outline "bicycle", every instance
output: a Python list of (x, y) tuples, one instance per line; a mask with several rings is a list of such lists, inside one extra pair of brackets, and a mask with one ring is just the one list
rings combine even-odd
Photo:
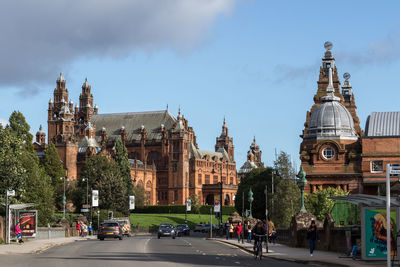
[(256, 244), (254, 251), (255, 258), (256, 260), (259, 256), (260, 261), (262, 258), (262, 249), (263, 251), (262, 245), (263, 239), (266, 237), (263, 235), (258, 235), (256, 234), (254, 235)]

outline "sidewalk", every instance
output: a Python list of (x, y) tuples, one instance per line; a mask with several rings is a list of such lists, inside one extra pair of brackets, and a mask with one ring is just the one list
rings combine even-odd
[(23, 254), (36, 253), (40, 253), (54, 246), (62, 245), (70, 243), (77, 241), (92, 239), (96, 238), (96, 236), (90, 236), (85, 238), (79, 237), (68, 237), (64, 238), (44, 239), (37, 239), (39, 240), (34, 239), (30, 240), (31, 239), (24, 239), (24, 244), (18, 244), (14, 242), (10, 244), (4, 245), (0, 245), (0, 255), (9, 254)]
[[(353, 260), (352, 258), (344, 257), (340, 253), (325, 251), (318, 250), (314, 251), (313, 257), (310, 256), (308, 248), (295, 248), (280, 244), (272, 245), (274, 244), (269, 244), (269, 251), (267, 255), (266, 253), (264, 243), (263, 245), (264, 247), (263, 256), (267, 256), (271, 258), (282, 260), (289, 261), (306, 264), (316, 264), (330, 266), (350, 266), (354, 267), (371, 266), (375, 267), (386, 266), (386, 261), (372, 261)], [(224, 238), (213, 238), (212, 240), (223, 243), (233, 245), (241, 248), (245, 250), (250, 253), (253, 253), (253, 244), (247, 243), (245, 239), (244, 244), (238, 243), (237, 239), (233, 239), (227, 240)]]

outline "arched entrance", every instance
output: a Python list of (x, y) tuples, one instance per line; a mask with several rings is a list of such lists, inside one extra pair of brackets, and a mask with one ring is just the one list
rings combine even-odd
[(228, 194), (225, 196), (224, 205), (228, 206), (229, 204), (230, 206), (230, 198)]
[(208, 194), (206, 198), (206, 203), (204, 204), (209, 205), (214, 205), (214, 195), (212, 194)]
[(146, 205), (151, 205), (152, 203), (151, 204), (152, 196), (152, 185), (151, 181), (147, 181), (145, 191), (146, 189)]

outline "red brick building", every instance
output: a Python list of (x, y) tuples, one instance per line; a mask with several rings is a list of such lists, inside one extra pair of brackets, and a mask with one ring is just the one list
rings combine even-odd
[[(226, 205), (234, 205), (233, 199), (237, 189), (236, 164), (234, 160), (234, 151), (233, 140), (228, 133), (228, 128), (224, 119), (221, 135), (216, 140), (215, 151), (209, 151), (199, 150), (194, 130), (180, 112), (176, 118), (167, 110), (158, 111), (103, 114), (99, 114), (97, 105), (93, 105), (93, 97), (88, 79), (83, 83), (78, 105), (73, 106), (73, 101), (69, 99), (65, 78), (61, 73), (57, 80), (52, 99), (50, 99), (48, 109), (48, 142), (53, 142), (58, 150), (59, 155), (69, 178), (79, 179), (80, 170), (86, 159), (92, 155), (103, 154), (112, 160), (113, 154), (113, 148), (117, 139), (121, 138), (127, 148), (131, 169), (132, 182), (145, 188), (147, 195), (147, 204), (151, 205), (160, 204), (184, 204), (186, 199), (192, 194), (196, 194), (202, 204), (213, 204), (215, 199), (219, 199), (222, 191), (222, 196)], [(45, 134), (41, 128), (36, 135), (35, 149), (38, 153), (42, 153), (46, 147)]]
[(349, 81), (350, 75), (345, 72), (344, 76), (345, 80), (341, 89), (338, 72), (331, 50), (332, 44), (327, 42), (325, 46), (326, 50), (320, 68), (317, 92), (314, 97), (314, 104), (307, 113), (304, 131), (300, 136), (303, 140), (300, 146), (300, 157), (302, 166), (306, 172), (308, 183), (304, 191), (309, 192), (328, 187), (334, 187), (355, 193), (364, 193), (377, 194), (379, 183), (384, 183), (384, 163), (400, 163), (400, 117), (398, 112), (382, 113), (372, 113), (367, 120), (365, 135), (361, 128), (352, 87)]

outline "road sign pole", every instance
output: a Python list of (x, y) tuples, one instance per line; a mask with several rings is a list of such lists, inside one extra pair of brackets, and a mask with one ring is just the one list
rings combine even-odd
[(9, 211), (8, 202), (8, 188), (6, 191), (6, 228), (5, 226), (6, 232), (6, 244), (9, 244), (9, 219), (8, 217), (9, 213), (8, 209)]
[(390, 164), (387, 164), (386, 167), (386, 220), (387, 224), (386, 228), (387, 230), (386, 232), (387, 236), (387, 267), (391, 267), (391, 228), (390, 209), (390, 180), (391, 168)]

